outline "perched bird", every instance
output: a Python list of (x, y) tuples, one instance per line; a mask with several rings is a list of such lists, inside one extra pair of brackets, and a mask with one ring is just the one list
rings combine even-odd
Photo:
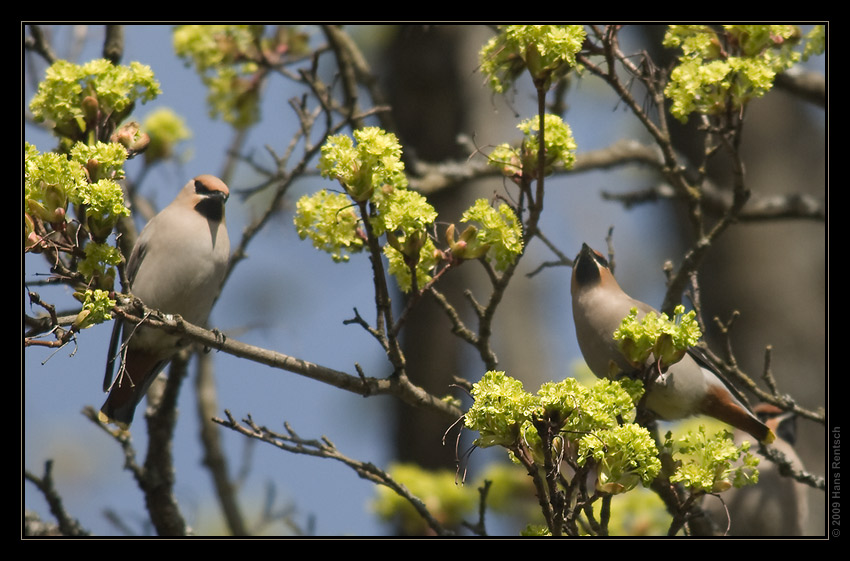
[[(758, 484), (729, 489), (721, 495), (722, 501), (716, 496), (707, 495), (704, 500), (705, 510), (714, 520), (721, 533), (736, 536), (800, 536), (806, 533), (805, 524), (808, 518), (808, 486), (780, 473), (779, 466), (762, 456), (758, 466), (759, 478)], [(776, 434), (777, 438), (771, 446), (782, 453), (795, 470), (804, 470), (804, 465), (794, 449), (796, 433), (796, 416), (771, 405), (762, 403), (755, 406), (754, 411)], [(734, 439), (739, 445), (747, 436), (739, 430), (734, 430)]]
[[(151, 219), (142, 231), (127, 262), (127, 275), (131, 292), (148, 307), (169, 314), (178, 314), (190, 324), (204, 324), (223, 281), (230, 252), (230, 243), (225, 223), (224, 206), (230, 192), (223, 181), (211, 175), (200, 175), (187, 183), (172, 203)], [(135, 325), (119, 319), (114, 324), (104, 380), (104, 391), (110, 391), (98, 417), (103, 422), (113, 422), (125, 429), (131, 424), (136, 407), (152, 382), (169, 361), (185, 344), (180, 338), (160, 330)], [(112, 379), (116, 358), (120, 364), (117, 375)]]
[[(599, 377), (614, 377), (634, 371), (619, 349), (612, 335), (633, 307), (637, 309), (639, 319), (654, 309), (646, 304), (631, 298), (622, 290), (612, 274), (607, 259), (584, 243), (573, 265), (571, 285), (573, 313), (579, 347), (588, 366)], [(762, 422), (735, 396), (734, 391), (711, 366), (697, 348), (690, 348), (682, 359), (660, 374), (647, 390), (646, 407), (661, 420), (675, 420), (698, 414), (708, 415), (747, 432), (761, 442), (770, 443), (774, 437), (773, 432)]]

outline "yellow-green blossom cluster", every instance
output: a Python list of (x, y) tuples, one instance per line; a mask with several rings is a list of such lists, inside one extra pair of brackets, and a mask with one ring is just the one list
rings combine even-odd
[(84, 208), (86, 224), (95, 240), (102, 241), (107, 238), (121, 216), (129, 216), (130, 212), (124, 202), (123, 190), (116, 181), (124, 176), (123, 166), (127, 153), (124, 147), (117, 143), (106, 143), (98, 142), (93, 146), (77, 142), (71, 149), (71, 158), (84, 166), (89, 175), (89, 180), (80, 184), (78, 192), (79, 202)]
[(82, 309), (78, 314), (73, 323), (73, 327), (78, 330), (86, 328), (91, 326), (112, 319), (111, 310), (116, 304), (115, 300), (110, 299), (107, 290), (88, 290), (83, 293), (75, 293), (74, 296), (83, 303)]
[[(25, 212), (49, 223), (65, 222), (68, 205), (84, 205), (87, 224), (97, 238), (105, 238), (120, 217), (129, 215), (129, 211), (124, 204), (122, 188), (112, 179), (123, 177), (123, 164), (127, 151), (119, 144), (98, 142), (93, 146), (77, 143), (72, 147), (70, 156), (49, 152), (41, 155), (33, 145), (25, 144)], [(90, 181), (92, 177), (98, 178), (94, 184)]]
[[(99, 142), (91, 146), (77, 142), (67, 156), (53, 152), (41, 153), (32, 145), (25, 143), (25, 249), (37, 248), (40, 241), (35, 221), (42, 221), (58, 231), (63, 231), (68, 220), (68, 208), (71, 204), (82, 213), (78, 218), (88, 229), (92, 238), (84, 247), (86, 257), (79, 264), (78, 269), (88, 283), (108, 290), (112, 288), (115, 276), (113, 267), (120, 262), (120, 255), (116, 249), (103, 243), (122, 216), (129, 216), (130, 212), (124, 203), (123, 192), (119, 184), (111, 178), (123, 178), (123, 167), (126, 151), (121, 144)], [(93, 183), (89, 177), (101, 177)]]
[[(539, 130), (539, 115), (519, 123), (518, 128), (525, 134), (519, 148), (506, 143), (499, 145), (489, 154), (488, 163), (500, 169), (506, 177), (524, 177), (536, 178), (539, 171), (538, 161), (539, 143), (537, 134)], [(556, 169), (571, 169), (574, 165), (577, 146), (569, 125), (556, 115), (546, 114), (544, 118), (544, 146), (545, 150), (544, 175), (549, 175)]]
[(543, 465), (542, 440), (535, 427), (537, 421), (546, 421), (557, 433), (551, 444), (559, 450), (563, 450), (565, 441), (577, 443), (570, 448), (578, 450), (577, 462), (582, 466), (591, 457), (599, 464), (597, 485), (600, 490), (611, 493), (625, 492), (639, 482), (647, 484), (657, 475), (660, 467), (654, 442), (646, 429), (634, 424), (635, 404), (642, 394), (637, 385), (627, 390), (618, 382), (601, 378), (589, 389), (571, 377), (556, 383), (545, 383), (535, 395), (525, 392), (521, 383), (502, 372), (490, 371), (473, 387), (472, 395), (475, 400), (465, 417), (465, 426), (480, 433), (475, 445), (485, 447), (497, 445), (512, 449), (522, 443), (527, 447), (535, 461)]
[(321, 149), (319, 168), (322, 176), (339, 182), (351, 198), (357, 202), (369, 201), (375, 194), (379, 200), (387, 185), (393, 189), (403, 189), (407, 187), (407, 179), (404, 173), (404, 164), (401, 160), (402, 148), (396, 136), (377, 127), (366, 127), (353, 132), (353, 138), (347, 135), (337, 135), (329, 137)]
[(639, 483), (648, 486), (660, 472), (661, 466), (654, 440), (648, 430), (638, 424), (630, 423), (615, 426), (607, 430), (586, 434), (579, 439), (578, 465), (584, 465), (590, 457), (597, 462), (597, 489), (612, 494), (622, 493), (632, 489)]
[(638, 321), (638, 309), (632, 308), (628, 316), (622, 320), (621, 324), (613, 335), (622, 353), (635, 368), (642, 368), (652, 356), (652, 361), (660, 361), (664, 368), (679, 361), (689, 348), (695, 345), (701, 336), (701, 332), (693, 310), (685, 314), (684, 306), (680, 305), (674, 309), (674, 318), (670, 320), (664, 312), (660, 316), (654, 312), (648, 312)]
[(420, 249), (418, 256), (411, 257), (395, 248), (392, 244), (384, 245), (383, 252), (388, 260), (388, 271), (395, 279), (400, 289), (404, 292), (410, 292), (414, 287), (412, 269), (416, 275), (416, 287), (421, 288), (432, 279), (431, 271), (439, 263), (438, 253), (433, 242), (430, 238), (426, 238)]
[[(64, 251), (72, 252), (82, 250), (86, 257), (77, 262), (78, 270), (87, 286), (110, 291), (115, 279), (114, 267), (121, 259), (118, 250), (105, 244), (119, 219), (131, 213), (124, 203), (123, 190), (117, 182), (124, 177), (124, 166), (127, 158), (148, 146), (148, 139), (134, 122), (122, 123), (138, 101), (144, 102), (154, 99), (161, 91), (150, 67), (135, 62), (123, 66), (114, 64), (104, 58), (79, 65), (60, 60), (50, 66), (29, 106), (36, 120), (48, 122), (60, 139), (60, 150), (42, 154), (32, 145), (25, 143), (25, 250), (35, 252), (42, 251), (47, 237)], [(89, 298), (82, 322), (87, 326), (106, 317), (96, 309), (102, 300)], [(78, 222), (73, 222), (67, 214), (72, 206)]]
[(696, 430), (691, 430), (678, 440), (673, 440), (671, 433), (667, 433), (664, 447), (672, 454), (676, 467), (675, 473), (670, 477), (671, 482), (680, 482), (693, 492), (717, 493), (733, 487), (740, 487), (758, 482), (758, 458), (749, 452), (750, 443), (746, 440), (741, 446), (736, 446), (729, 431), (724, 429), (710, 436), (705, 432), (705, 428), (701, 426)]
[(414, 256), (421, 249), (421, 245), (424, 241), (425, 228), (434, 222), (437, 216), (437, 212), (424, 196), (416, 192), (405, 189), (385, 189), (381, 196), (376, 198), (377, 216), (372, 221), (375, 234), (380, 235), (386, 234), (397, 242), (391, 242), (400, 252)]
[(388, 270), (396, 279), (402, 290), (408, 291), (414, 286), (413, 275), (415, 271), (416, 286), (422, 286), (430, 280), (430, 272), (437, 263), (438, 253), (427, 233), (437, 216), (435, 209), (421, 194), (408, 190), (400, 143), (395, 136), (376, 127), (368, 127), (354, 131), (353, 135), (332, 135), (322, 147), (318, 166), (322, 176), (337, 181), (344, 191), (339, 194), (323, 190), (311, 195), (304, 195), (298, 202), (294, 223), (301, 239), (310, 238), (316, 248), (330, 252), (335, 261), (347, 261), (350, 253), (360, 251), (364, 246), (367, 233), (361, 213), (366, 212), (372, 234), (376, 237), (385, 236), (387, 242), (382, 249), (388, 261)]
[(473, 384), (472, 395), (475, 401), (464, 417), (465, 427), (478, 431), (480, 436), (474, 443), (480, 447), (488, 447), (498, 445), (508, 447), (516, 444), (520, 436), (520, 430), (523, 425), (541, 412), (539, 398), (526, 392), (521, 381), (508, 376), (503, 371), (488, 371), (479, 382)]
[(244, 128), (259, 120), (259, 92), (249, 77), (259, 69), (255, 59), (257, 41), (262, 34), (263, 27), (256, 25), (182, 25), (174, 28), (173, 43), (176, 54), (180, 57), (192, 61), (208, 90), (207, 100), (212, 118), (220, 117), (237, 128)]
[(153, 100), (161, 91), (150, 68), (137, 62), (124, 66), (114, 64), (104, 58), (79, 65), (60, 60), (50, 66), (29, 106), (35, 120), (47, 122), (60, 139), (59, 150), (42, 154), (29, 142), (24, 145), (24, 192), (25, 252), (40, 252), (49, 247), (74, 255), (73, 261), (81, 277), (72, 277), (87, 289), (74, 295), (84, 304), (73, 325), (78, 330), (111, 318), (109, 311), (116, 303), (107, 297), (114, 284), (116, 267), (122, 258), (118, 249), (105, 243), (120, 218), (130, 215), (119, 180), (123, 179), (125, 160), (147, 148), (149, 140), (134, 121), (121, 124), (138, 102)]
[(575, 54), (581, 49), (586, 33), (581, 25), (507, 25), (500, 28), (499, 33), (488, 41), (480, 52), (481, 69), (493, 90), (500, 94), (506, 91), (522, 72), (527, 69), (535, 83), (541, 83), (545, 89), (553, 78), (564, 74), (571, 68), (576, 66)]
[[(387, 239), (382, 249), (388, 263), (388, 270), (403, 291), (418, 290), (431, 280), (433, 270), (448, 253), (437, 248), (430, 233), (438, 216), (436, 211), (422, 194), (407, 189), (408, 182), (401, 157), (402, 149), (395, 135), (372, 126), (354, 131), (352, 135), (332, 135), (322, 147), (318, 166), (322, 176), (337, 181), (342, 189), (342, 193), (331, 193), (326, 190), (302, 197), (298, 202), (294, 222), (301, 239), (310, 238), (315, 247), (330, 252), (336, 261), (347, 261), (350, 253), (362, 250), (369, 232), (377, 238), (383, 236)], [(522, 253), (523, 242), (521, 225), (514, 212), (506, 203), (494, 208), (484, 199), (480, 199), (462, 215), (462, 222), (471, 223), (458, 240), (455, 235), (455, 224), (448, 225), (446, 236), (452, 258), (458, 261), (486, 256), (498, 270), (504, 270)], [(368, 222), (368, 228), (364, 227), (364, 213)]]
[(124, 165), (127, 158), (127, 151), (124, 145), (114, 142), (104, 142), (98, 141), (92, 144), (77, 142), (70, 149), (70, 158), (85, 167), (89, 181), (96, 182), (102, 179), (119, 180), (124, 177)]
[(812, 56), (823, 54), (825, 52), (826, 36), (825, 27), (822, 25), (814, 25), (805, 38), (806, 40), (802, 56), (804, 61), (809, 59)]
[(359, 252), (363, 247), (364, 237), (359, 231), (359, 216), (353, 203), (345, 194), (330, 192), (323, 189), (310, 196), (305, 195), (298, 200), (294, 220), (297, 231), (302, 240), (309, 237), (316, 248), (330, 253), (335, 262), (349, 261), (349, 253)]
[(273, 64), (280, 53), (296, 54), (304, 51), (306, 40), (303, 35), (281, 25), (272, 36), (264, 37), (265, 25), (232, 25), (217, 24), (213, 25), (181, 25), (174, 28), (173, 45), (177, 55), (193, 64), (208, 90), (207, 100), (212, 118), (220, 117), (237, 128), (245, 128), (257, 122), (260, 116), (259, 101), (259, 83), (256, 76), (264, 64)]
[(81, 188), (87, 181), (83, 166), (65, 156), (54, 152), (40, 153), (34, 145), (25, 142), (25, 179), (24, 183), (25, 193), (25, 212), (48, 223), (65, 223), (68, 204), (76, 204), (81, 202), (79, 194)]
[(265, 26), (244, 24), (238, 25), (216, 24), (214, 25), (180, 25), (175, 27), (173, 34), (173, 45), (177, 55), (184, 58), (190, 58), (200, 72), (233, 64), (238, 61), (244, 61), (244, 70), (251, 73), (257, 69), (256, 62), (246, 62), (256, 58), (258, 41), (262, 36)]
[(466, 228), (460, 238), (466, 244), (462, 247), (453, 239), (454, 226), (450, 226), (451, 230), (446, 232), (454, 254), (460, 257), (475, 258), (485, 253), (496, 269), (502, 271), (515, 262), (523, 250), (523, 237), (521, 225), (513, 209), (505, 203), (501, 203), (497, 210), (485, 199), (478, 199), (472, 206), (464, 212), (461, 218), (461, 223), (476, 223)]
[(85, 259), (81, 260), (78, 266), (78, 271), (88, 280), (90, 284), (100, 287), (107, 291), (113, 288), (115, 276), (115, 272), (114, 267), (121, 263), (122, 256), (117, 248), (106, 243), (90, 242), (84, 247)]
[(176, 145), (180, 142), (191, 138), (191, 132), (186, 125), (184, 119), (168, 108), (159, 108), (148, 114), (143, 123), (143, 127), (150, 139), (150, 143), (144, 153), (145, 161), (150, 163), (169, 158), (173, 155)]
[(90, 133), (111, 131), (99, 131), (107, 121), (117, 125), (130, 113), (136, 101), (146, 102), (155, 98), (161, 91), (150, 67), (133, 61), (128, 66), (116, 65), (105, 59), (96, 59), (80, 66), (63, 60), (56, 61), (47, 69), (46, 74), (29, 106), (35, 121), (52, 121), (55, 132), (61, 137), (91, 142)]
[[(803, 55), (795, 49), (800, 44), (801, 32), (796, 25), (724, 25), (721, 32), (705, 25), (674, 25), (669, 27), (664, 39), (664, 46), (681, 48), (679, 63), (672, 71), (664, 94), (673, 101), (671, 113), (684, 122), (693, 111), (716, 116), (728, 111), (737, 112), (749, 101), (762, 96), (771, 89), (776, 75), (797, 63)], [(816, 29), (809, 36), (804, 49), (807, 57), (823, 49), (822, 33)]]
[[(372, 199), (377, 212), (370, 219), (374, 235), (379, 236), (385, 234), (387, 241), (382, 250), (388, 261), (388, 272), (395, 277), (400, 288), (405, 292), (410, 291), (414, 286), (412, 279), (415, 271), (416, 287), (421, 287), (431, 279), (431, 272), (438, 262), (436, 249), (426, 230), (433, 224), (437, 216), (436, 210), (422, 195), (402, 187), (398, 188), (385, 184), (384, 188), (374, 192)], [(401, 171), (401, 175), (393, 174), (392, 180), (398, 185), (406, 185), (406, 178)], [(394, 155), (390, 160), (395, 161)]]

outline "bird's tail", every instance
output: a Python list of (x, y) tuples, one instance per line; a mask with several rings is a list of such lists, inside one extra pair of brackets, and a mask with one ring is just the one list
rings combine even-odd
[[(701, 412), (742, 430), (746, 432), (764, 444), (770, 444), (775, 440), (776, 436), (772, 429), (763, 422), (745, 406), (727, 392), (724, 397), (713, 395), (713, 392), (709, 391), (709, 398), (704, 401), (701, 408)], [(732, 399), (733, 403), (724, 403), (725, 396)]]
[(109, 389), (109, 394), (98, 415), (100, 421), (106, 423), (113, 423), (126, 430), (133, 421), (135, 409), (145, 395), (150, 385), (168, 361), (163, 360), (158, 356), (142, 351), (131, 349), (128, 353), (126, 359), (119, 368), (119, 372)]

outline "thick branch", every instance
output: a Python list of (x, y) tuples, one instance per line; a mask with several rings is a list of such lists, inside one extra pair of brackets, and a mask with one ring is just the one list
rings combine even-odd
[(233, 536), (244, 536), (249, 534), (237, 497), (237, 487), (230, 478), (228, 459), (222, 440), (222, 432), (210, 420), (219, 413), (215, 389), (215, 382), (212, 370), (212, 361), (210, 355), (199, 355), (197, 363), (197, 371), (195, 383), (198, 417), (200, 428), (199, 438), (202, 444), (203, 454), (202, 462), (209, 470), (223, 515)]
[[(455, 419), (463, 414), (458, 408), (445, 402), (408, 381), (397, 377), (382, 379), (349, 374), (274, 351), (251, 345), (226, 337), (216, 331), (210, 331), (184, 321), (178, 316), (151, 316), (144, 322), (149, 327), (163, 329), (169, 332), (184, 335), (208, 348), (217, 350), (275, 368), (292, 372), (364, 396), (383, 394), (393, 395), (412, 405), (426, 408)], [(119, 313), (129, 321), (137, 323), (143, 319), (119, 308)]]

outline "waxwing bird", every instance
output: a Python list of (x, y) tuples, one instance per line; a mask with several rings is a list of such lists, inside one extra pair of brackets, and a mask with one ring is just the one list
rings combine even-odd
[[(730, 489), (721, 495), (722, 499), (708, 495), (704, 501), (705, 510), (713, 518), (721, 534), (737, 536), (800, 536), (806, 533), (805, 523), (808, 518), (808, 486), (789, 477), (781, 475), (779, 466), (762, 456), (759, 465), (759, 484)], [(754, 411), (778, 436), (771, 446), (782, 453), (795, 470), (804, 470), (803, 463), (794, 449), (796, 416), (771, 405), (762, 403), (755, 406)], [(739, 430), (734, 430), (734, 440), (739, 445), (747, 436)]]
[[(637, 309), (639, 319), (654, 309), (645, 303), (632, 299), (620, 287), (613, 275), (606, 258), (584, 243), (574, 263), (571, 284), (573, 313), (579, 347), (587, 364), (597, 377), (613, 377), (635, 371), (620, 351), (612, 336), (633, 307)], [(680, 361), (672, 365), (655, 380), (647, 390), (646, 407), (661, 420), (675, 420), (698, 414), (708, 415), (747, 432), (761, 442), (770, 443), (774, 436), (771, 430), (762, 422), (735, 396), (733, 388), (724, 382), (721, 376), (700, 353), (699, 348), (691, 348)]]
[[(225, 224), (224, 207), (230, 191), (223, 181), (211, 175), (200, 175), (187, 183), (172, 203), (151, 219), (142, 231), (127, 262), (127, 275), (131, 292), (148, 307), (169, 314), (178, 314), (190, 324), (204, 324), (224, 279), (231, 246)], [(155, 329), (134, 325), (118, 319), (114, 325), (104, 381), (104, 391), (110, 391), (98, 417), (103, 422), (113, 422), (125, 429), (131, 424), (136, 407), (152, 382), (169, 361), (185, 344), (180, 338)], [(113, 372), (116, 358), (120, 366), (113, 381)]]

